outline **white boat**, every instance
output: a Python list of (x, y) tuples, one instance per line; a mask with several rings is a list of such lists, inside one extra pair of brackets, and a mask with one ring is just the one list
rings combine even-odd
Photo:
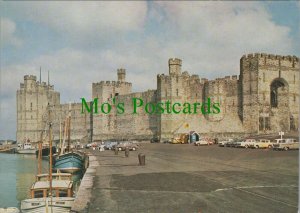
[[(73, 203), (75, 199), (73, 196), (73, 189), (72, 191), (73, 182), (69, 180), (60, 180), (60, 178), (52, 180), (52, 186), (50, 186), (50, 181), (42, 178), (41, 181), (38, 181), (33, 184), (30, 191), (31, 197), (32, 198), (21, 201), (21, 213), (43, 213), (47, 212), (58, 213), (65, 213), (70, 212)], [(51, 190), (52, 196), (50, 193)]]
[(26, 143), (20, 144), (18, 146), (17, 153), (22, 154), (35, 154), (37, 150), (38, 149), (31, 144), (32, 143), (27, 142)]

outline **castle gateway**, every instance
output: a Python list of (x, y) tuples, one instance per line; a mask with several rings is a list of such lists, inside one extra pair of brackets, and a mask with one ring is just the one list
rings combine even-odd
[[(47, 122), (51, 119), (53, 123), (53, 132), (55, 141), (59, 139), (60, 121), (61, 123), (70, 112), (71, 118), (71, 134), (73, 140), (132, 139), (150, 139), (157, 136), (163, 140), (171, 138), (176, 134), (193, 130), (201, 134), (214, 135), (221, 135), (275, 133), (279, 131), (286, 131), (297, 130), (299, 126), (299, 59), (295, 56), (282, 56), (256, 53), (245, 55), (240, 59), (240, 75), (227, 76), (210, 81), (197, 75), (191, 75), (187, 72), (182, 72), (181, 67), (182, 63), (181, 59), (169, 59), (169, 73), (157, 75), (157, 89), (143, 92), (132, 93), (132, 84), (126, 81), (126, 70), (122, 69), (117, 69), (118, 81), (103, 81), (92, 84), (92, 98), (98, 98), (99, 102), (112, 102), (113, 98), (126, 104), (124, 114), (118, 114), (115, 108), (108, 114), (81, 113), (82, 103), (60, 104), (60, 93), (55, 91), (53, 86), (37, 80), (35, 76), (24, 76), (24, 83), (20, 83), (20, 88), (17, 92), (17, 141), (21, 142), (28, 139), (34, 142), (40, 140), (41, 134), (47, 127)], [(146, 102), (163, 102), (168, 100), (174, 102), (204, 102), (209, 97), (220, 104), (220, 113), (203, 115), (199, 114), (148, 114), (141, 110), (137, 115), (132, 113), (132, 98), (140, 98)], [(47, 115), (50, 108), (51, 118)]]

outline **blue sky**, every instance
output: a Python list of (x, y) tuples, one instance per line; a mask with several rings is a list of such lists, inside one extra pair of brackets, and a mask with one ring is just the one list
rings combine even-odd
[(79, 102), (81, 97), (91, 97), (91, 83), (103, 80), (116, 80), (116, 69), (122, 67), (127, 68), (127, 80), (133, 83), (133, 91), (142, 91), (156, 88), (156, 74), (168, 72), (167, 64), (168, 58), (178, 57), (183, 60), (183, 69), (190, 73), (211, 79), (227, 75), (234, 75), (239, 73), (239, 59), (244, 54), (255, 52), (300, 56), (300, 22), (299, 18), (300, 10), (300, 3), (296, 1), (268, 2), (251, 1), (243, 2), (180, 2), (161, 2), (157, 1), (149, 2), (136, 1), (124, 2), (108, 2), (98, 1), (83, 2), (79, 1), (63, 2), (51, 1), (19, 2), (7, 2), (1, 1), (1, 49), (0, 110), (0, 138), (15, 138), (16, 125), (15, 94), (25, 74), (31, 74), (38, 75), (40, 65), (42, 69), (44, 82), (47, 71), (50, 70), (51, 82), (61, 94), (61, 103)]

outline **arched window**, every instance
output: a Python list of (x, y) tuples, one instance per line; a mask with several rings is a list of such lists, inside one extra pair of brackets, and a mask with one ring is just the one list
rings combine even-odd
[(288, 84), (285, 84), (283, 79), (277, 79), (273, 81), (270, 87), (270, 97), (271, 107), (278, 107), (278, 100), (279, 94), (278, 96), (279, 90), (279, 88), (283, 88)]
[(272, 91), (271, 89), (271, 106), (273, 107), (277, 107), (278, 105), (278, 101), (277, 97), (278, 99), (277, 94), (277, 90), (273, 89)]

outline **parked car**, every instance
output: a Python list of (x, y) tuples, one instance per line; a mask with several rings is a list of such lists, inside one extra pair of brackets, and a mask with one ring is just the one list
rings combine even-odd
[(234, 139), (230, 141), (228, 141), (225, 145), (225, 147), (237, 147), (238, 144), (240, 140)]
[(106, 141), (108, 142), (104, 142), (104, 149), (107, 150), (112, 150), (114, 147), (115, 146), (119, 143), (118, 142)]
[(193, 144), (196, 146), (207, 145), (209, 145), (209, 142), (205, 140), (199, 140), (201, 141), (197, 141)]
[(165, 140), (162, 142), (165, 144), (170, 144), (171, 142), (171, 140), (169, 139)]
[(89, 148), (97, 146), (97, 143), (93, 142), (94, 143), (89, 143), (85, 145), (85, 148)]
[(256, 149), (263, 148), (272, 148), (273, 146), (273, 142), (270, 141), (272, 140), (264, 139), (260, 139), (260, 140), (255, 142), (252, 144), (250, 144), (250, 148), (258, 148)]
[(221, 147), (225, 147), (228, 142), (233, 142), (233, 139), (229, 139), (227, 140), (221, 141), (217, 144)]
[(256, 141), (255, 139), (247, 139), (244, 141), (237, 142), (236, 147), (241, 148), (249, 148), (249, 147), (254, 145)]
[(135, 151), (138, 149), (138, 146), (135, 144), (131, 142), (123, 142), (121, 143), (120, 143), (116, 146), (119, 151), (124, 151), (126, 148), (127, 147), (130, 149), (128, 150)]
[(288, 139), (277, 139), (277, 143), (274, 143), (273, 145), (273, 149), (276, 150), (286, 150), (299, 149), (299, 142), (298, 142), (294, 139), (290, 139), (290, 138)]

